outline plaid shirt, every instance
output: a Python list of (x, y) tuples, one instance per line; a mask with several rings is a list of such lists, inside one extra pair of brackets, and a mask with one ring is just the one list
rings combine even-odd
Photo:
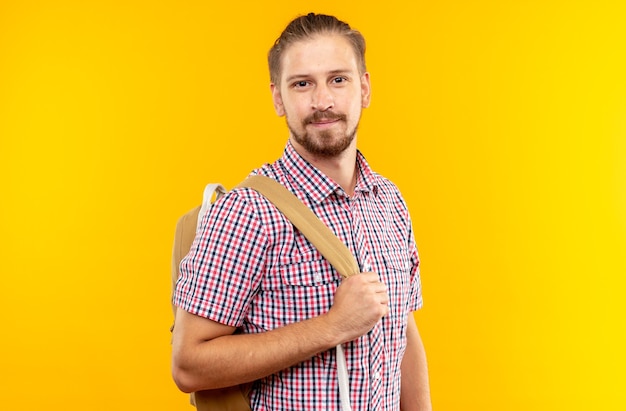
[[(341, 277), (321, 255), (270, 202), (250, 188), (234, 189), (215, 203), (205, 217), (189, 253), (181, 263), (181, 275), (176, 288), (175, 303), (186, 311), (239, 329), (244, 333), (260, 333), (323, 314), (329, 310)], [(269, 176), (283, 184), (311, 209), (351, 250), (363, 271), (375, 271), (388, 288), (391, 311), (369, 333), (344, 345), (350, 381), (351, 402), (354, 411), (369, 410), (399, 410), (400, 392), (400, 367), (406, 344), (406, 317), (422, 305), (418, 257), (407, 208), (396, 186), (372, 171), (362, 155), (358, 153), (358, 178), (355, 193), (351, 198), (335, 183), (306, 161), (288, 143), (283, 156), (273, 164), (268, 164), (252, 173)], [(335, 350), (331, 349), (290, 368), (256, 381), (251, 392), (252, 410), (340, 410)]]

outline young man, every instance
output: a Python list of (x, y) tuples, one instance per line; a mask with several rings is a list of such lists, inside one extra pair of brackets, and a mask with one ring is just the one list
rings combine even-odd
[(362, 35), (334, 17), (311, 14), (292, 20), (269, 52), (272, 97), (277, 115), (286, 117), (290, 137), (282, 158), (253, 172), (276, 179), (304, 202), (351, 250), (363, 272), (342, 281), (339, 274), (269, 201), (251, 189), (239, 188), (230, 192), (213, 206), (188, 256), (183, 261), (174, 301), (179, 307), (173, 341), (173, 376), (181, 391), (190, 392), (254, 382), (250, 396), (252, 410), (340, 410), (335, 345), (344, 344), (350, 383), (352, 410), (431, 410), (426, 361), (423, 347), (412, 313), (422, 305), (418, 257), (407, 207), (394, 184), (372, 171), (356, 147), (357, 129), (362, 109), (370, 104), (370, 80), (364, 61), (365, 43)]

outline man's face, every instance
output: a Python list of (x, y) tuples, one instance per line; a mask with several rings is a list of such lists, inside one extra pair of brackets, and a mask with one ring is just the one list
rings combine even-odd
[(354, 140), (362, 109), (369, 105), (370, 92), (369, 73), (360, 75), (354, 50), (348, 41), (341, 35), (317, 35), (311, 39), (292, 44), (283, 54), (281, 79), (280, 84), (271, 84), (275, 109), (278, 115), (285, 116), (290, 133), (290, 137), (312, 155), (325, 158), (337, 156), (352, 144)]

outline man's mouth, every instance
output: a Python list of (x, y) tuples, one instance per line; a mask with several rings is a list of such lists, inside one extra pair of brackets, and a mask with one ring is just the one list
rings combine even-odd
[(306, 118), (305, 124), (309, 124), (320, 125), (329, 124), (345, 120), (345, 115), (331, 113), (315, 112), (310, 116)]
[(311, 122), (311, 124), (326, 124), (333, 123), (339, 121), (339, 119), (326, 119), (322, 120), (316, 121)]

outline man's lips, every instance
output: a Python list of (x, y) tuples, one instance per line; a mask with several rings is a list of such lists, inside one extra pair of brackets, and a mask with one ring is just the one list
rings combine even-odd
[(305, 124), (310, 124), (316, 126), (321, 126), (333, 124), (340, 121), (344, 121), (346, 119), (345, 115), (334, 113), (325, 112), (327, 113), (317, 112), (312, 115), (306, 119)]
[(327, 119), (315, 121), (311, 121), (310, 124), (319, 125), (321, 125), (328, 124), (337, 122), (341, 119), (337, 118), (333, 118), (335, 119)]

